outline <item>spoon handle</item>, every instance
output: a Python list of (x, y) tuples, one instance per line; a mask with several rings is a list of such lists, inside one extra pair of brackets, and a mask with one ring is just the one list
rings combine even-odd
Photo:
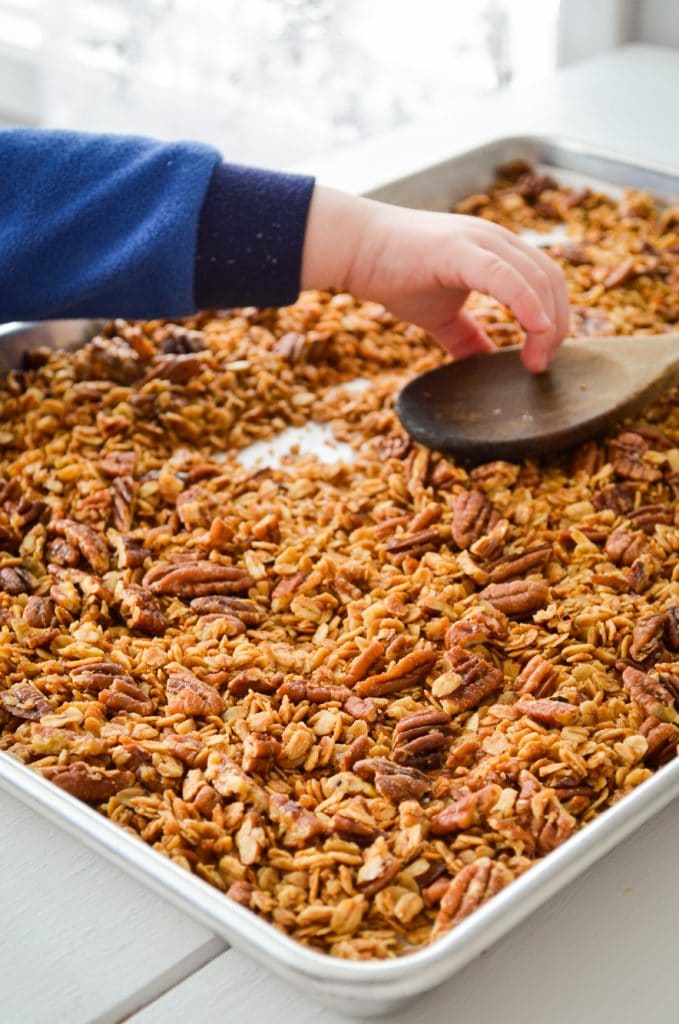
[(570, 339), (565, 342), (566, 346), (584, 348), (618, 359), (634, 374), (639, 374), (645, 379), (663, 378), (670, 381), (679, 371), (679, 332), (651, 335), (603, 336), (584, 339)]

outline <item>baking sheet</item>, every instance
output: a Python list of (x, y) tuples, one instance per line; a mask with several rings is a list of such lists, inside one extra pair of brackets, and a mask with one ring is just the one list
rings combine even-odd
[[(355, 962), (342, 961), (310, 950), (230, 900), (207, 883), (177, 867), (142, 842), (7, 755), (0, 752), (0, 786), (79, 838), (235, 945), (323, 1003), (358, 1017), (387, 1013), (446, 980), (679, 795), (679, 761), (672, 762), (573, 837), (433, 945), (396, 961)], [(611, 192), (611, 187), (643, 187), (669, 202), (679, 199), (679, 171), (628, 164), (613, 155), (574, 143), (542, 138), (513, 138), (500, 140), (374, 191), (372, 195), (385, 201), (444, 210), (463, 197), (488, 186), (499, 163), (521, 158), (540, 164), (564, 183), (567, 175), (586, 176), (585, 182)], [(100, 327), (94, 320), (0, 327), (0, 371), (20, 365), (22, 352), (45, 344), (53, 348), (74, 348)], [(291, 458), (290, 445), (306, 441), (300, 433), (285, 431), (277, 440), (243, 450), (238, 457), (254, 466), (277, 464), (282, 457)], [(351, 456), (317, 423), (309, 434), (311, 449), (326, 461)], [(370, 386), (356, 382), (348, 387)]]

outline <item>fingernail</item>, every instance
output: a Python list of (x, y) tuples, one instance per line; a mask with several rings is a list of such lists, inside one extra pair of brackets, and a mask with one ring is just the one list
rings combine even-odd
[(544, 311), (540, 311), (538, 318), (536, 320), (536, 325), (540, 331), (544, 331), (548, 329), (553, 325), (550, 319)]
[(545, 372), (548, 367), (548, 357), (543, 353), (533, 352), (524, 361), (527, 369), (534, 374), (539, 374)]

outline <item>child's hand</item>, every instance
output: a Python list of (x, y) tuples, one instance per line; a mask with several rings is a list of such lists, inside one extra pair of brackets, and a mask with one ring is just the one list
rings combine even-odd
[(302, 284), (304, 288), (336, 287), (348, 290), (359, 298), (377, 300), (398, 316), (423, 327), (456, 358), (495, 348), (493, 343), (463, 307), (471, 289), (493, 296), (511, 309), (527, 333), (522, 358), (529, 371), (545, 371), (568, 329), (568, 299), (564, 278), (558, 266), (543, 253), (504, 228), (484, 220), (467, 216), (415, 211), (350, 196), (317, 186), (311, 204), (304, 249)]

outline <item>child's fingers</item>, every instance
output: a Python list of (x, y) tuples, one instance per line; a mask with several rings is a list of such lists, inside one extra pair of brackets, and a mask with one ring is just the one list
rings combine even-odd
[(474, 318), (464, 311), (460, 311), (453, 320), (437, 328), (430, 331), (435, 340), (456, 359), (462, 359), (475, 354), (494, 350), (495, 346), (488, 336), (474, 319)]
[(565, 279), (559, 267), (546, 254), (513, 235), (503, 232), (493, 236), (495, 252), (521, 272), (543, 303), (552, 323), (552, 332), (530, 332), (526, 356), (529, 364), (537, 370), (543, 370), (548, 365), (568, 330), (569, 322), (569, 304)]
[(539, 297), (552, 323), (552, 333), (527, 331), (529, 335), (526, 356), (527, 364), (538, 370), (545, 369), (568, 331), (569, 325), (569, 302), (565, 279), (559, 266), (539, 248), (532, 245), (514, 233), (497, 225), (475, 225), (476, 231), (475, 245), (495, 253), (520, 272)]
[(549, 296), (542, 291), (541, 282), (536, 281), (536, 286), (530, 283), (514, 265), (502, 256), (489, 250), (473, 248), (469, 253), (464, 267), (461, 272), (464, 285), (468, 290), (475, 290), (491, 295), (510, 308), (529, 335), (544, 336), (544, 347), (549, 348), (555, 328), (552, 319)]
[(570, 305), (567, 285), (565, 277), (560, 267), (543, 250), (539, 249), (535, 251), (535, 257), (539, 262), (551, 279), (557, 318), (557, 335), (556, 344), (551, 354), (553, 356), (558, 346), (568, 333), (570, 322)]
[(529, 248), (515, 243), (513, 238), (500, 236), (496, 239), (492, 250), (502, 259), (520, 273), (523, 278), (534, 291), (548, 316), (554, 332), (558, 334), (559, 320), (559, 297), (554, 286), (555, 283), (549, 271)]
[(553, 334), (526, 332), (526, 340), (521, 350), (520, 357), (526, 369), (533, 373), (542, 373), (547, 369), (556, 347)]
[[(549, 266), (544, 268), (549, 277), (552, 298), (553, 318), (552, 331), (542, 332), (527, 332), (526, 341), (521, 354), (522, 361), (528, 370), (538, 373), (545, 371), (548, 367), (565, 336), (568, 330), (569, 320), (569, 310), (568, 297), (563, 276), (557, 266), (553, 264), (556, 275)], [(547, 256), (542, 255), (544, 260), (548, 260)]]

